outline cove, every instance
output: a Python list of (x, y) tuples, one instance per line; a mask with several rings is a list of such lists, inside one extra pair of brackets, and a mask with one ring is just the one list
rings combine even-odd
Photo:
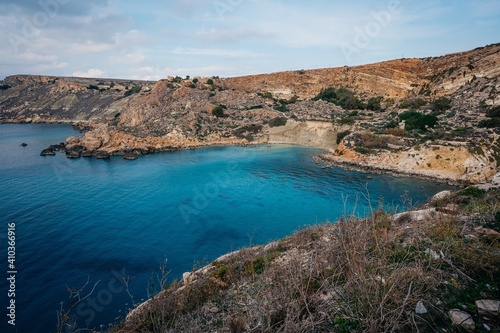
[[(0, 124), (0, 195), (2, 263), (7, 259), (6, 246), (8, 223), (16, 223), (16, 329), (20, 332), (55, 332), (57, 310), (68, 303), (67, 287), (80, 288), (88, 281), (88, 290), (95, 286), (91, 297), (74, 309), (78, 327), (98, 328), (124, 316), (132, 305), (146, 299), (160, 264), (166, 260), (170, 279), (180, 278), (182, 273), (209, 262), (223, 254), (251, 244), (261, 244), (289, 235), (302, 226), (334, 220), (349, 214), (364, 215), (381, 204), (390, 211), (398, 211), (423, 202), (437, 192), (452, 187), (426, 180), (373, 174), (369, 180), (367, 174), (335, 168), (325, 168), (313, 162), (312, 157), (321, 153), (318, 149), (283, 145), (244, 147), (217, 147), (156, 154), (129, 161), (117, 156), (105, 161), (91, 158), (67, 159), (62, 153), (52, 157), (39, 157), (40, 150), (76, 134), (69, 125), (22, 125)], [(0, 286), (2, 306), (7, 306), (7, 280), (2, 278)], [(2, 317), (1, 332), (13, 332), (6, 319)]]

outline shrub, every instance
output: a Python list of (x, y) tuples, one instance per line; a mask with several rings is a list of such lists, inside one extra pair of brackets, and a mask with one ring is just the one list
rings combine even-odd
[(343, 139), (351, 133), (349, 130), (344, 131), (340, 132), (337, 134), (337, 138), (336, 143), (339, 144), (340, 144)]
[(126, 97), (131, 95), (135, 93), (139, 93), (141, 91), (142, 87), (143, 86), (135, 86), (131, 88), (132, 89), (126, 91), (124, 95), (125, 97), (126, 95)]
[(0, 90), (6, 90), (10, 88), (10, 86), (6, 84), (2, 84), (4, 85), (0, 85)]
[(199, 82), (200, 81), (196, 78), (191, 81), (195, 84)]
[(494, 117), (496, 118), (486, 119), (479, 122), (478, 127), (483, 128), (495, 128), (500, 127), (500, 117)]
[(213, 86), (214, 85), (214, 81), (212, 79), (208, 79), (206, 83)]
[(426, 131), (428, 127), (433, 129), (438, 122), (438, 118), (433, 115), (425, 115), (419, 112), (414, 110), (410, 110), (399, 115), (400, 120), (405, 120), (405, 129), (408, 130), (419, 129), (423, 131)]
[(418, 109), (426, 104), (426, 101), (421, 98), (417, 98), (415, 99), (405, 99), (401, 101), (399, 107), (403, 109)]
[(183, 79), (181, 78), (183, 77), (177, 76), (175, 78), (174, 76), (173, 82), (178, 83), (182, 82)]
[(95, 85), (90, 85), (86, 87), (88, 88), (86, 89), (93, 90), (99, 90), (99, 87)]
[(492, 118), (500, 117), (500, 106), (497, 106), (492, 108), (486, 112), (486, 116)]
[(339, 124), (344, 125), (354, 125), (355, 123), (355, 119), (351, 117), (344, 117), (346, 118), (342, 118), (339, 120)]
[(227, 116), (224, 114), (224, 109), (228, 109), (227, 108), (226, 106), (221, 104), (217, 106), (212, 109), (212, 115), (217, 116), (215, 117), (219, 118)]
[(277, 127), (286, 125), (287, 121), (287, 118), (285, 117), (277, 117), (270, 120), (269, 125), (271, 127)]
[(451, 100), (448, 98), (443, 96), (435, 100), (431, 103), (431, 109), (435, 112), (442, 112), (447, 110), (451, 108)]
[(473, 198), (481, 198), (485, 196), (486, 192), (486, 191), (477, 187), (474, 186), (470, 186), (464, 189), (459, 192), (461, 195)]
[(367, 106), (357, 98), (354, 92), (345, 87), (342, 87), (336, 90), (332, 87), (327, 87), (329, 88), (322, 89), (318, 95), (313, 98), (313, 100), (322, 100), (333, 103), (347, 110), (363, 109)]
[(387, 128), (384, 132), (384, 134), (392, 135), (400, 137), (406, 137), (408, 136), (408, 132), (406, 130), (399, 128), (395, 127), (393, 128)]
[(373, 97), (369, 99), (366, 108), (369, 110), (375, 111), (379, 111), (382, 109), (381, 104), (383, 97), (379, 96), (380, 97)]

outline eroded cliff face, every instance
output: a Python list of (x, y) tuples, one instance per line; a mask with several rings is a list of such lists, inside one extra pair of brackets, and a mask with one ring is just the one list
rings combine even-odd
[[(179, 149), (218, 144), (240, 145), (273, 142), (291, 143), (325, 148), (338, 153), (330, 156), (332, 160), (386, 169), (401, 170), (411, 173), (475, 182), (490, 178), (497, 172), (500, 156), (496, 129), (478, 129), (477, 125), (486, 118), (485, 108), (499, 104), (500, 44), (436, 58), (414, 59), (401, 59), (362, 66), (293, 71), (233, 78), (201, 78), (191, 79), (169, 78), (156, 82), (109, 79), (94, 79), (22, 75), (9, 77), (0, 83), (0, 122), (80, 122), (87, 132), (80, 138), (68, 138), (66, 150), (69, 157), (131, 153), (135, 155), (173, 149)], [(430, 103), (442, 95), (452, 100), (450, 112), (438, 114), (440, 128), (429, 130), (436, 138), (441, 138), (443, 133), (469, 133), (459, 138), (459, 146), (449, 142), (431, 142), (433, 149), (441, 148), (440, 158), (433, 159), (437, 154), (427, 149), (427, 143), (417, 150), (418, 142), (408, 137), (398, 149), (384, 149), (366, 156), (348, 147), (348, 142), (336, 135), (341, 131), (382, 133), (391, 121), (397, 121), (397, 115), (406, 110), (400, 101), (418, 98), (424, 101), (421, 112), (428, 113)], [(322, 100), (312, 100), (321, 90), (328, 87), (348, 87), (365, 103), (370, 97), (379, 97), (382, 101), (382, 110), (345, 110), (336, 104)]]

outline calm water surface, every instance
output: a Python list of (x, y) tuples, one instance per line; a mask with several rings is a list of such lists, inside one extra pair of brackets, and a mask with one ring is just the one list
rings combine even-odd
[[(147, 297), (148, 283), (166, 258), (171, 278), (178, 278), (199, 262), (207, 262), (227, 252), (251, 244), (260, 244), (288, 235), (301, 226), (336, 219), (344, 214), (355, 212), (360, 215), (368, 213), (367, 189), (373, 208), (382, 200), (389, 209), (401, 209), (409, 196), (415, 205), (448, 186), (423, 180), (377, 175), (368, 180), (366, 174), (338, 169), (324, 169), (310, 158), (322, 152), (316, 149), (291, 146), (228, 147), (161, 153), (129, 161), (116, 156), (107, 161), (85, 158), (71, 160), (60, 154), (54, 157), (39, 157), (40, 151), (49, 145), (61, 142), (68, 136), (79, 135), (68, 125), (0, 125), (0, 233), (2, 278), (0, 284), (0, 297), (3, 313), (0, 332), (55, 332), (56, 312), (68, 298), (67, 287), (80, 288), (88, 281), (88, 290), (97, 283), (92, 297), (74, 309), (80, 327), (98, 328), (124, 315), (132, 302), (123, 285), (123, 275), (129, 279), (129, 289), (136, 303)], [(9, 300), (7, 296), (7, 223), (16, 223), (16, 327), (8, 326), (5, 313)], [(24, 141), (28, 147), (19, 147)]]

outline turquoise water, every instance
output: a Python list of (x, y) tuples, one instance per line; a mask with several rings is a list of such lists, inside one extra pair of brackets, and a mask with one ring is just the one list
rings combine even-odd
[[(2, 274), (7, 277), (7, 223), (16, 223), (16, 327), (8, 326), (6, 316), (2, 316), (1, 332), (48, 332), (54, 332), (61, 300), (68, 304), (67, 287), (80, 288), (88, 281), (87, 291), (97, 284), (91, 297), (73, 308), (79, 327), (99, 328), (124, 315), (132, 302), (124, 286), (122, 276), (127, 277), (129, 290), (136, 302), (146, 298), (148, 282), (166, 258), (171, 278), (178, 278), (199, 262), (207, 262), (225, 253), (250, 244), (260, 244), (288, 235), (301, 226), (338, 218), (354, 211), (360, 215), (368, 212), (367, 189), (374, 208), (383, 197), (384, 204), (392, 209), (401, 209), (408, 195), (414, 205), (448, 186), (423, 180), (377, 175), (368, 180), (366, 174), (322, 167), (314, 163), (311, 157), (320, 153), (317, 149), (289, 146), (223, 147), (154, 154), (131, 162), (115, 156), (109, 160), (81, 159), (71, 160), (60, 154), (54, 157), (39, 157), (40, 151), (49, 145), (61, 142), (68, 136), (76, 134), (69, 125), (0, 125), (0, 230)], [(6, 278), (1, 278), (0, 300), (4, 310), (8, 303)], [(27, 147), (19, 147), (22, 142), (28, 143)]]

